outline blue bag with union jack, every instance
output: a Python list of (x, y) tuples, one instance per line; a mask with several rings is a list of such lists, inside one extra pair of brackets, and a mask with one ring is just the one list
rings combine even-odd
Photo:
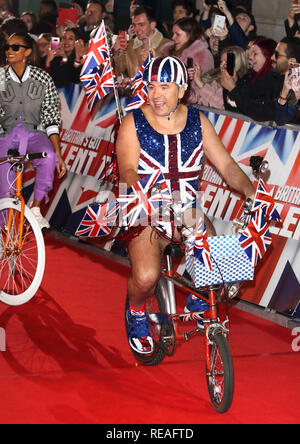
[(221, 236), (209, 237), (207, 241), (209, 249), (210, 261), (210, 268), (194, 255), (189, 254), (188, 249), (195, 247), (192, 245), (187, 245), (186, 256), (186, 269), (190, 275), (196, 287), (200, 287), (251, 280), (254, 278), (254, 269), (247, 255), (241, 246), (239, 240), (239, 235), (234, 235), (230, 236)]

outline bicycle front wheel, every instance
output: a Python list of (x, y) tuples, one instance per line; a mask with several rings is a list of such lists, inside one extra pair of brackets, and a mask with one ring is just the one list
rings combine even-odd
[(8, 305), (15, 306), (21, 305), (27, 302), (35, 295), (39, 288), (44, 274), (45, 264), (45, 246), (42, 232), (34, 216), (31, 212), (29, 208), (25, 206), (24, 221), (22, 225), (23, 229), (23, 234), (20, 243), (21, 213), (21, 204), (16, 202), (13, 198), (0, 199), (0, 300)]
[(232, 403), (234, 386), (234, 377), (231, 353), (226, 339), (221, 332), (217, 334), (212, 335), (210, 339), (211, 343), (209, 347), (210, 363), (210, 371), (209, 373), (206, 365), (206, 377), (209, 395), (213, 406), (216, 411), (220, 413), (224, 413), (228, 411)]

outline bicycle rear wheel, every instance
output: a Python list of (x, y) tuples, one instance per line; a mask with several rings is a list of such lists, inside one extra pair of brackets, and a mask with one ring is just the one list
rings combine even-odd
[(211, 336), (210, 339), (211, 343), (209, 347), (210, 361), (211, 370), (209, 373), (206, 364), (206, 377), (209, 395), (213, 406), (216, 411), (220, 413), (224, 413), (228, 411), (232, 403), (234, 386), (234, 374), (231, 353), (226, 339), (221, 332)]
[[(0, 199), (0, 300), (8, 305), (17, 306), (26, 303), (35, 295), (39, 288), (44, 274), (45, 264), (45, 248), (43, 236), (40, 228), (34, 216), (31, 212), (29, 208), (25, 206), (25, 210), (21, 248), (18, 247), (20, 223), (21, 203), (16, 203), (13, 198)], [(11, 223), (8, 222), (11, 217)]]

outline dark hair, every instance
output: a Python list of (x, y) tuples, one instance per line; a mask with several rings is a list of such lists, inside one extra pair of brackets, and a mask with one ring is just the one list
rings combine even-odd
[(289, 37), (291, 38), (286, 37), (282, 39), (281, 42), (287, 44), (286, 53), (288, 59), (295, 58), (297, 63), (300, 63), (300, 38), (296, 37)]
[(55, 0), (41, 0), (41, 2), (39, 3), (47, 5), (51, 10), (52, 8), (53, 13), (56, 14), (58, 9), (57, 5)]
[(184, 10), (185, 9), (187, 16), (189, 16), (192, 14), (194, 16), (196, 16), (198, 12), (198, 11), (194, 6), (194, 4), (189, 0), (173, 0), (171, 7), (173, 12), (177, 6), (182, 6)]
[(181, 30), (185, 32), (189, 36), (188, 40), (179, 50), (175, 50), (175, 47), (171, 49), (170, 54), (179, 57), (181, 56), (182, 52), (198, 39), (204, 38), (205, 34), (204, 27), (203, 29), (202, 25), (197, 22), (197, 20), (191, 17), (185, 17), (176, 21), (173, 25), (174, 26), (175, 25), (179, 26)]
[(49, 42), (51, 42), (52, 36), (52, 34), (50, 33), (42, 33), (37, 37), (39, 38), (43, 38)]
[(17, 32), (18, 33), (14, 33), (8, 38), (15, 37), (19, 37), (22, 41), (24, 45), (25, 46), (32, 50), (31, 54), (27, 57), (27, 64), (33, 65), (35, 66), (39, 66), (39, 56), (36, 43), (34, 39), (27, 33)]
[(106, 8), (104, 4), (104, 3), (99, 0), (90, 0), (87, 2), (87, 6), (89, 4), (96, 4), (100, 6), (101, 6), (103, 14), (104, 13), (106, 13)]
[(6, 65), (6, 58), (4, 48), (5, 43), (6, 45), (6, 40), (2, 31), (0, 27), (0, 67), (2, 67)]
[(14, 18), (8, 18), (2, 23), (1, 28), (2, 32), (6, 33), (8, 37), (9, 36), (16, 33), (27, 33), (27, 27), (25, 23), (22, 19), (13, 17)]
[(180, 29), (189, 35), (188, 46), (192, 44), (195, 41), (202, 37), (204, 37), (205, 33), (204, 29), (200, 23), (195, 19), (191, 17), (183, 17), (175, 22), (174, 25), (176, 25), (180, 27)]
[(155, 16), (155, 14), (152, 8), (147, 6), (138, 6), (134, 11), (132, 15), (132, 17), (135, 17), (142, 14), (146, 14), (147, 18), (150, 23), (152, 22), (156, 22), (157, 20)]
[(83, 42), (87, 43), (89, 40), (89, 38), (84, 35), (86, 34), (83, 34), (80, 28), (72, 27), (67, 27), (69, 28), (65, 28), (64, 32), (69, 31), (69, 32), (73, 32), (74, 36), (75, 36), (75, 40), (79, 40), (80, 39), (85, 41)]

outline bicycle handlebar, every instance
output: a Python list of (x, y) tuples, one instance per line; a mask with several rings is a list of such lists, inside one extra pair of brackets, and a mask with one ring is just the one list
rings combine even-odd
[(40, 153), (26, 154), (25, 156), (25, 160), (32, 160), (36, 159), (45, 158), (47, 157), (47, 153), (46, 152), (42, 152)]
[(36, 159), (45, 158), (47, 157), (47, 153), (45, 152), (36, 153), (23, 155), (19, 155), (19, 153), (13, 152), (12, 153), (8, 153), (8, 155), (4, 157), (0, 158), (0, 163), (10, 162), (11, 163), (23, 163), (27, 161)]

